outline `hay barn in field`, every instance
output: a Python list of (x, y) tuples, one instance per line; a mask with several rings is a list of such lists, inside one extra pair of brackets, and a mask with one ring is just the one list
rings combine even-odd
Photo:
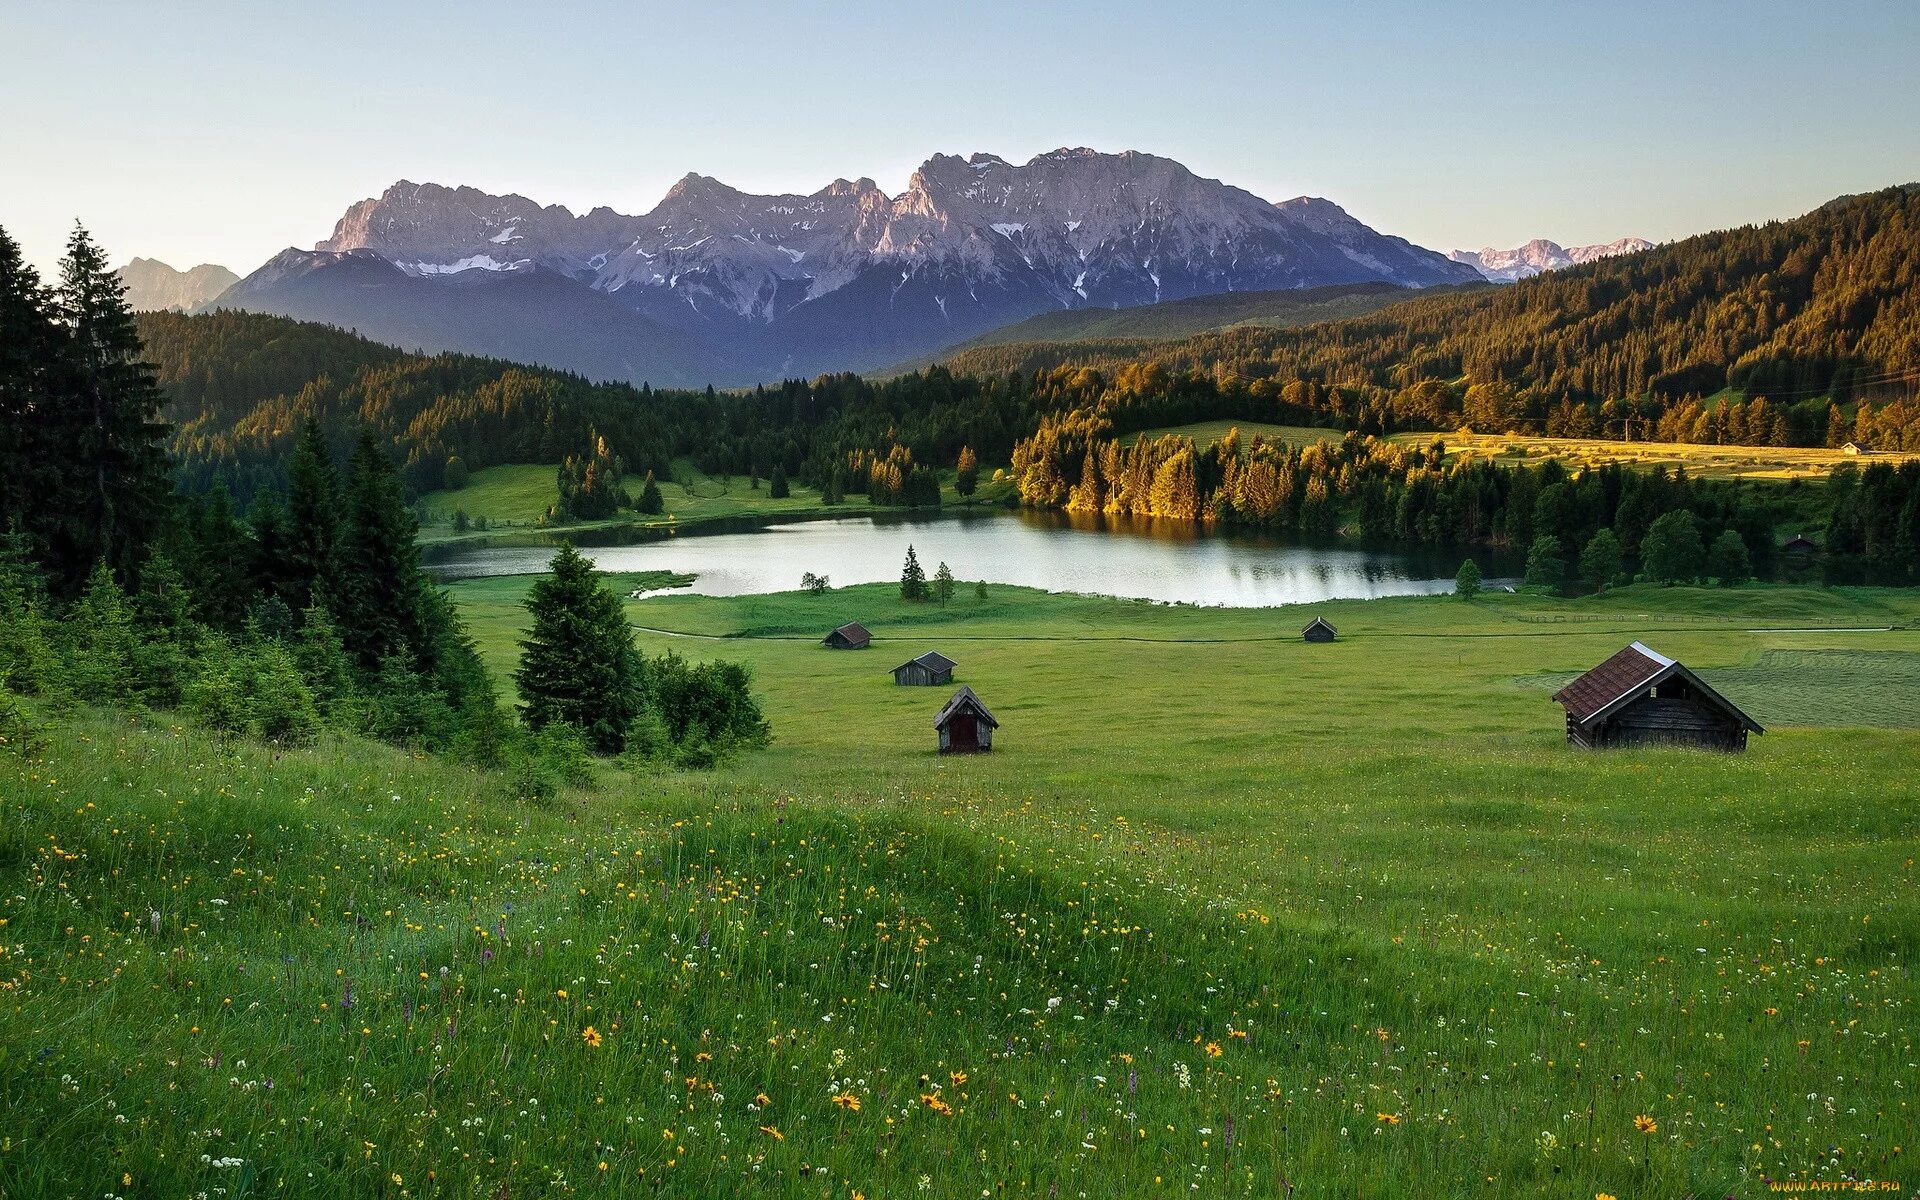
[(933, 721), (938, 734), (938, 749), (941, 754), (989, 752), (992, 748), (992, 736), (999, 723), (969, 687), (963, 685), (949, 700)]
[(929, 651), (894, 668), (892, 672), (896, 686), (937, 686), (951, 683), (956, 662), (936, 652)]
[(1744, 751), (1749, 733), (1764, 733), (1764, 728), (1684, 666), (1636, 641), (1555, 693), (1552, 698), (1565, 709), (1568, 744), (1593, 749), (1642, 746), (1685, 745), (1734, 752)]
[(1312, 643), (1329, 643), (1335, 641), (1337, 636), (1337, 629), (1323, 618), (1315, 617), (1313, 621), (1303, 628), (1302, 634), (1304, 641)]
[(872, 635), (864, 626), (857, 622), (851, 622), (835, 629), (824, 638), (822, 644), (830, 649), (865, 649), (869, 647)]

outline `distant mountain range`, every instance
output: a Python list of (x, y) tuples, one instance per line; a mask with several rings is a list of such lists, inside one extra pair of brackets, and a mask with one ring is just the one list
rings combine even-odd
[(1654, 243), (1639, 237), (1625, 237), (1609, 243), (1565, 248), (1550, 240), (1536, 239), (1512, 250), (1496, 250), (1489, 247), (1477, 251), (1455, 250), (1448, 255), (1451, 260), (1470, 266), (1491, 282), (1512, 282), (1544, 272), (1651, 249)]
[(667, 385), (726, 384), (880, 367), (926, 355), (1015, 321), (1049, 311), (1123, 308), (1188, 297), (1366, 283), (1419, 287), (1481, 281), (1477, 268), (1371, 229), (1328, 200), (1302, 196), (1276, 204), (1153, 155), (1062, 149), (1016, 165), (989, 154), (929, 158), (896, 198), (866, 179), (837, 181), (810, 195), (754, 196), (697, 174), (685, 177), (645, 216), (625, 216), (602, 206), (580, 215), (521, 197), (403, 181), (351, 207), (314, 251), (287, 250), (209, 304), (327, 322), (405, 347), (499, 355), (575, 370), (590, 376)]
[(134, 257), (118, 274), (126, 288), (127, 299), (134, 311), (186, 311), (213, 300), (239, 281), (239, 277), (226, 267), (212, 264), (203, 264), (183, 272), (157, 260)]

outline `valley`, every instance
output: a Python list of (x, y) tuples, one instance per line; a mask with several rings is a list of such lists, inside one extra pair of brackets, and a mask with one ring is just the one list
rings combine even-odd
[[(567, 1187), (788, 1195), (913, 1193), (928, 1176), (948, 1190), (1254, 1193), (1335, 1178), (1387, 1194), (1418, 1176), (1423, 1195), (1741, 1193), (1837, 1152), (1866, 1174), (1897, 1174), (1915, 1086), (1906, 950), (1913, 938), (1912, 710), (1895, 664), (1920, 659), (1910, 592), (1631, 588), (1598, 600), (1409, 598), (1316, 606), (1342, 633), (1327, 647), (1297, 641), (1304, 610), (1197, 610), (1002, 589), (940, 610), (878, 588), (628, 603), (633, 623), (727, 637), (719, 652), (751, 665), (778, 733), (771, 748), (715, 771), (629, 777), (609, 766), (543, 805), (518, 802), (508, 779), (350, 740), (276, 752), (146, 718), (86, 713), (33, 758), (0, 754), (8, 859), (8, 1087), (31, 1092), (0, 1168), (23, 1195), (83, 1185), (296, 1187), (310, 1195)], [(1683, 656), (1769, 723), (1744, 757), (1670, 751), (1571, 754), (1547, 691), (1634, 637)], [(1003, 724), (990, 756), (936, 757), (927, 720), (944, 691), (892, 687), (885, 668), (929, 646), (944, 647)], [(1860, 728), (1830, 702), (1789, 723), (1781, 654), (1852, 663), (1851, 701), (1901, 714), (1905, 728)], [(498, 675), (525, 616), (514, 596), (479, 580), (452, 589)], [(872, 651), (823, 651), (818, 632), (852, 613), (873, 623)], [(641, 632), (643, 645), (686, 653), (689, 642)]]

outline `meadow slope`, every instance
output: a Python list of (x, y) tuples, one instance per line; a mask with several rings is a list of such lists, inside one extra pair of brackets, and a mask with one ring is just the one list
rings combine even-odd
[[(1920, 595), (1890, 590), (1632, 588), (1601, 599), (1410, 599), (1316, 605), (1342, 632), (1330, 647), (1295, 641), (1307, 611), (1193, 609), (998, 588), (933, 608), (867, 586), (817, 596), (661, 597), (628, 604), (648, 648), (750, 664), (777, 732), (773, 746), (707, 775), (616, 771), (544, 808), (516, 800), (513, 783), (349, 740), (293, 752), (219, 743), (162, 718), (83, 714), (30, 754), (0, 749), (0, 1097), (0, 1195), (304, 1195), (1257, 1196), (1762, 1196), (1766, 1178), (1908, 1178), (1915, 1118), (1916, 773)], [(1770, 727), (1746, 755), (1568, 752), (1549, 688), (1636, 637), (1699, 668)], [(886, 668), (926, 648), (944, 649), (1002, 722), (992, 756), (938, 758), (929, 721), (945, 690), (893, 688)], [(483, 580), (452, 589), (496, 671), (511, 661), (522, 582)], [(813, 639), (853, 617), (874, 627), (872, 651), (830, 653)]]

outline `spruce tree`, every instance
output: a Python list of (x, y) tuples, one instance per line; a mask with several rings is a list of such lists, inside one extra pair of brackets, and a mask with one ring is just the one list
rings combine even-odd
[(590, 562), (565, 542), (550, 564), (550, 573), (534, 584), (525, 603), (533, 622), (527, 637), (520, 643), (522, 654), (514, 679), (522, 702), (522, 720), (534, 730), (560, 724), (580, 730), (592, 747), (603, 754), (620, 753), (644, 703), (643, 661), (632, 641), (618, 597), (600, 578)]
[(61, 427), (52, 448), (70, 482), (61, 495), (38, 497), (37, 504), (71, 505), (67, 547), (55, 547), (49, 565), (75, 579), (93, 562), (103, 560), (121, 574), (136, 576), (148, 545), (167, 518), (174, 494), (160, 441), (166, 430), (159, 417), (162, 399), (151, 365), (141, 360), (142, 345), (119, 278), (85, 230), (77, 226), (69, 240), (55, 302), (67, 335), (66, 365), (71, 392), (55, 420)]
[(211, 628), (236, 634), (243, 626), (256, 594), (252, 572), (253, 546), (236, 516), (225, 482), (217, 480), (212, 489), (192, 508), (190, 557), (182, 564), (194, 600), (197, 619)]
[(664, 501), (653, 472), (649, 470), (646, 476), (642, 492), (636, 507), (639, 513), (649, 515), (657, 515), (664, 512)]
[(6, 435), (0, 437), (0, 531), (18, 530), (33, 544), (29, 550), (36, 559), (45, 556), (53, 530), (67, 519), (60, 506), (71, 501), (61, 480), (62, 456), (54, 446), (54, 423), (63, 413), (51, 397), (65, 356), (65, 338), (54, 317), (52, 300), (35, 270), (24, 261), (18, 244), (0, 229), (0, 428)]
[(926, 599), (928, 592), (926, 575), (918, 559), (914, 547), (910, 545), (904, 562), (900, 585), (900, 593), (903, 600), (910, 601), (920, 601)]
[(318, 603), (330, 603), (335, 577), (341, 518), (339, 486), (331, 453), (316, 418), (309, 416), (301, 431), (289, 463), (287, 505), (284, 525), (285, 601), (297, 612)]
[(783, 465), (776, 464), (772, 470), (769, 485), (769, 497), (773, 499), (784, 499), (790, 497), (790, 485)]
[(419, 566), (416, 519), (406, 504), (392, 464), (369, 430), (362, 431), (352, 458), (352, 472), (345, 499), (345, 522), (338, 549), (337, 582), (329, 600), (346, 646), (363, 671), (376, 672), (393, 656), (409, 654), (421, 670), (431, 673), (437, 665), (422, 620), (422, 596), (429, 585)]

